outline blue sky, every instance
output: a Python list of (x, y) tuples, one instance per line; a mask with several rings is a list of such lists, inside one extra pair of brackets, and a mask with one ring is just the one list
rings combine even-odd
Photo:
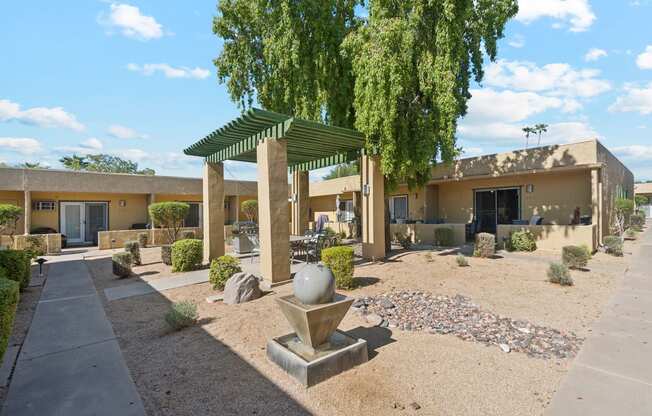
[[(219, 53), (222, 44), (211, 29), (217, 1), (131, 1), (127, 3), (96, 1), (52, 2), (26, 1), (4, 3), (0, 19), (1, 58), (0, 73), (0, 161), (10, 164), (39, 161), (56, 169), (61, 155), (106, 152), (131, 159), (164, 175), (200, 176), (201, 160), (183, 156), (182, 148), (238, 115), (238, 107), (229, 100), (225, 87), (217, 82), (212, 61)], [(597, 137), (633, 170), (638, 179), (652, 179), (652, 27), (652, 0), (520, 0), (520, 15), (509, 23), (505, 38), (500, 43), (498, 62), (487, 66), (484, 83), (473, 87), (469, 114), (460, 121), (459, 141), (468, 156), (522, 148), (525, 142), (520, 130), (524, 126), (542, 122), (551, 125), (541, 143), (562, 143)], [(228, 162), (226, 176), (238, 179), (256, 179), (255, 166)]]

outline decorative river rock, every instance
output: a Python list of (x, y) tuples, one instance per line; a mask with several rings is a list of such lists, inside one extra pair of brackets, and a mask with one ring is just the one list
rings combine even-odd
[(293, 288), (295, 297), (304, 304), (309, 305), (320, 304), (332, 302), (335, 292), (335, 279), (333, 274), (329, 268), (322, 264), (308, 264), (295, 274), (293, 281)]

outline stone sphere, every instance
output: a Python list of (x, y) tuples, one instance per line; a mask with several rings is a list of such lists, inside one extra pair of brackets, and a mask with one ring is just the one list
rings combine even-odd
[(295, 297), (302, 303), (307, 305), (320, 304), (332, 302), (335, 292), (335, 279), (331, 270), (326, 266), (322, 264), (308, 264), (295, 274), (293, 281), (293, 288)]

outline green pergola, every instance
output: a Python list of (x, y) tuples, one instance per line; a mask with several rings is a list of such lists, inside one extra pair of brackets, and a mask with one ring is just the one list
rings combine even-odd
[(342, 128), (305, 120), (269, 111), (252, 108), (241, 116), (209, 134), (184, 150), (185, 155), (204, 157), (207, 162), (216, 163), (228, 160), (248, 162), (257, 162), (256, 149), (259, 143), (266, 138), (283, 139), (287, 140), (287, 162), (290, 171), (306, 171), (356, 160), (360, 156), (364, 143), (362, 134), (352, 129)]

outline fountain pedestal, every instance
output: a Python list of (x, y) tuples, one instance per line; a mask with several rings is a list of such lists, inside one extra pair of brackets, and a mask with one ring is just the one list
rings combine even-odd
[(336, 294), (332, 302), (312, 305), (305, 305), (293, 295), (277, 298), (277, 302), (285, 316), (296, 332), (272, 339), (267, 343), (267, 355), (270, 360), (278, 365), (304, 385), (311, 386), (365, 362), (368, 358), (366, 340), (356, 339), (338, 330), (337, 327), (346, 314), (352, 303), (353, 299)]

